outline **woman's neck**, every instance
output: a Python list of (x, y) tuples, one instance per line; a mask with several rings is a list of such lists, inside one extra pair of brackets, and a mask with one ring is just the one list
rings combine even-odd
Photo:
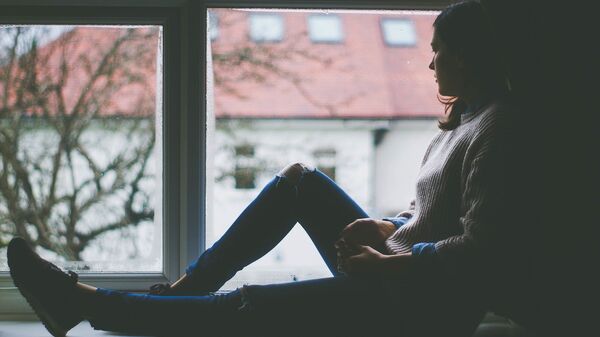
[(502, 91), (498, 89), (482, 86), (472, 86), (468, 88), (467, 87), (464, 93), (460, 98), (465, 102), (468, 107), (472, 107), (480, 105), (491, 98), (501, 95)]

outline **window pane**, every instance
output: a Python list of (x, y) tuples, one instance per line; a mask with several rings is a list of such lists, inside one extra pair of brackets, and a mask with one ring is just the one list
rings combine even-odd
[[(161, 67), (161, 30), (159, 26), (28, 26), (0, 26), (0, 177), (0, 243), (3, 248), (13, 236), (22, 236), (43, 256), (67, 268), (83, 271), (103, 272), (162, 271), (161, 181), (160, 129), (156, 127), (162, 113), (159, 94)], [(8, 270), (3, 252), (0, 256), (0, 269)]]
[(258, 42), (274, 42), (281, 41), (283, 37), (283, 19), (277, 14), (267, 14), (263, 13), (259, 14), (254, 13), (250, 17), (250, 35), (252, 40)]
[(413, 23), (411, 20), (405, 19), (384, 19), (382, 22), (382, 27), (384, 39), (387, 44), (391, 46), (412, 46), (416, 44), (416, 40), (417, 38)]
[(310, 37), (313, 42), (341, 42), (343, 39), (342, 24), (339, 16), (329, 14), (327, 15), (312, 15), (308, 17), (308, 23), (309, 33)]
[[(433, 73), (428, 67), (431, 57), (429, 43), (433, 32), (432, 24), (437, 12), (395, 11), (327, 11), (277, 11), (277, 15), (285, 24), (286, 34), (278, 44), (257, 43), (250, 38), (248, 20), (256, 15), (265, 15), (263, 11), (213, 8), (220, 18), (219, 40), (212, 43), (209, 71), (214, 79), (213, 96), (208, 97), (209, 124), (214, 126), (214, 131), (208, 133), (209, 152), (207, 179), (211, 185), (207, 198), (207, 247), (211, 246), (229, 227), (242, 211), (283, 167), (292, 162), (302, 162), (318, 168), (333, 179), (374, 218), (393, 215), (408, 208), (413, 197), (416, 177), (426, 147), (437, 130), (437, 119), (444, 111), (437, 98), (437, 89)], [(296, 225), (282, 243), (255, 263), (242, 271), (223, 288), (232, 288), (245, 283), (279, 282), (329, 276), (330, 272), (301, 226)], [(420, 43), (413, 48), (388, 48), (381, 36), (381, 23), (384, 18), (411, 20)], [(311, 17), (336, 19), (343, 24), (344, 44), (313, 43), (311, 35), (330, 36), (333, 25), (311, 25)], [(240, 168), (252, 168), (251, 175)]]

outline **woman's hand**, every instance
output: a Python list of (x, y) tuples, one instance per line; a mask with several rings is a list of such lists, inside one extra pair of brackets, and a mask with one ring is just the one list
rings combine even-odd
[(384, 251), (384, 243), (396, 230), (395, 225), (391, 222), (383, 220), (379, 220), (368, 218), (359, 219), (346, 226), (342, 231), (340, 240), (342, 240), (349, 245), (360, 245), (374, 247), (380, 251)]
[(349, 274), (364, 273), (378, 273), (382, 272), (383, 262), (386, 256), (369, 246), (357, 245), (352, 248), (356, 253), (356, 254), (349, 256), (345, 259), (344, 266), (345, 272)]
[(335, 246), (338, 250), (338, 271), (347, 274), (351, 274), (374, 273), (382, 275), (399, 276), (404, 275), (412, 269), (412, 256), (410, 253), (406, 254), (386, 255), (381, 253), (372, 247), (361, 245), (349, 245), (342, 241)]

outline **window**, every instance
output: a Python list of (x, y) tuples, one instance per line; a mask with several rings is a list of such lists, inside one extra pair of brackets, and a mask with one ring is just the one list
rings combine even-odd
[(255, 164), (254, 151), (254, 147), (250, 145), (243, 145), (235, 147), (236, 165), (234, 174), (235, 182), (235, 189), (254, 189), (256, 186), (255, 182), (256, 178), (257, 169)]
[(335, 149), (331, 148), (321, 149), (314, 151), (314, 156), (316, 164), (316, 168), (325, 174), (330, 178), (335, 181), (336, 163), (336, 153)]
[[(244, 8), (210, 8), (225, 24), (220, 31), (220, 41), (210, 46), (211, 63), (207, 63), (207, 72), (213, 76), (214, 96), (209, 96), (207, 109), (209, 121), (214, 127), (207, 135), (209, 142), (207, 162), (212, 166), (205, 179), (212, 184), (207, 199), (206, 247), (211, 247), (282, 168), (291, 162), (302, 162), (317, 168), (336, 182), (372, 217), (379, 217), (407, 209), (414, 194), (414, 184), (423, 154), (429, 141), (437, 131), (436, 113), (442, 113), (443, 107), (437, 100), (437, 89), (429, 63), (430, 47), (426, 43), (411, 49), (387, 48), (381, 41), (381, 20), (395, 17), (420, 23), (414, 34), (425, 40), (431, 39), (431, 25), (435, 17), (433, 11), (375, 11), (307, 10), (298, 11), (281, 9), (276, 12), (277, 20), (285, 18), (286, 38), (276, 44), (265, 44), (260, 40), (244, 39), (246, 18), (271, 16), (262, 9)], [(332, 275), (300, 225), (296, 225), (280, 244), (256, 262), (241, 271), (222, 288), (230, 289), (249, 283), (285, 282)], [(330, 42), (342, 38), (345, 43), (314, 43), (315, 39)], [(387, 130), (385, 138), (377, 135), (381, 129)], [(347, 35), (342, 35), (342, 21)]]
[[(197, 235), (201, 226), (199, 213), (180, 213), (180, 193), (185, 195), (189, 181), (199, 181), (198, 161), (184, 165), (180, 151), (201, 145), (197, 132), (182, 134), (180, 123), (191, 109), (199, 115), (201, 103), (182, 108), (180, 103), (191, 82), (201, 83), (200, 79), (187, 77), (192, 61), (180, 60), (185, 38), (200, 40), (207, 31), (180, 35), (181, 3), (139, 4), (137, 8), (111, 4), (98, 2), (96, 7), (73, 0), (61, 2), (31, 3), (8, 1), (0, 3), (0, 78), (0, 100), (4, 105), (0, 122), (0, 127), (13, 126), (0, 142), (10, 142), (18, 160), (7, 163), (3, 157), (0, 161), (2, 177), (15, 187), (13, 191), (25, 213), (9, 214), (7, 199), (15, 196), (3, 190), (0, 203), (0, 313), (29, 315), (30, 311), (14, 287), (7, 271), (5, 247), (16, 231), (35, 240), (41, 236), (31, 219), (39, 210), (37, 220), (46, 217), (46, 223), (56, 237), (49, 248), (39, 247), (38, 252), (66, 268), (78, 270), (82, 281), (98, 286), (119, 289), (144, 290), (154, 283), (171, 281), (180, 276), (186, 263), (201, 250)], [(19, 62), (5, 63), (16, 38), (23, 39), (12, 54)], [(203, 193), (196, 185), (186, 199), (200, 199)], [(186, 123), (196, 131), (202, 124), (192, 119)], [(189, 240), (178, 240), (182, 230), (191, 236)], [(5, 76), (7, 66), (14, 66), (11, 74), (20, 76)], [(35, 76), (23, 76), (31, 73), (33, 63), (37, 66)], [(182, 166), (191, 167), (188, 174), (181, 175)], [(25, 169), (29, 180), (26, 184), (21, 170)], [(74, 228), (77, 234), (68, 239), (65, 232), (73, 233)], [(111, 233), (111, 227), (127, 226)], [(12, 131), (15, 125), (19, 127), (18, 135)], [(18, 178), (14, 173), (16, 166), (20, 171)], [(3, 152), (2, 156), (15, 155), (11, 152)], [(34, 196), (35, 204), (26, 200)]]
[[(162, 160), (156, 139), (156, 127), (162, 115), (162, 107), (156, 105), (156, 82), (162, 73), (159, 50), (162, 43), (161, 26), (84, 26), (21, 25), (1, 27), (0, 72), (13, 76), (0, 76), (0, 87), (4, 88), (0, 105), (0, 132), (4, 144), (8, 145), (0, 154), (2, 174), (0, 186), (0, 236), (7, 239), (19, 235), (36, 248), (41, 255), (69, 269), (84, 272), (162, 272), (162, 220), (154, 215), (160, 214), (161, 186), (160, 175)], [(1, 270), (8, 270), (7, 262), (2, 260)], [(15, 48), (17, 53), (6, 52)]]
[[(161, 273), (124, 268), (117, 272), (104, 272), (100, 263), (96, 272), (82, 273), (81, 279), (94, 285), (120, 289), (143, 290), (153, 283), (175, 280), (185, 268), (212, 240), (203, 234), (212, 230), (219, 236), (218, 229), (212, 229), (211, 209), (218, 201), (211, 191), (212, 178), (204, 175), (210, 170), (212, 156), (204, 147), (210, 139), (210, 110), (202, 93), (211, 92), (204, 82), (204, 66), (208, 58), (199, 42), (213, 39), (213, 31), (207, 29), (206, 4), (232, 8), (240, 4), (229, 2), (215, 2), (157, 0), (149, 2), (129, 0), (87, 3), (76, 0), (51, 1), (47, 2), (7, 0), (0, 3), (0, 23), (3, 27), (13, 25), (72, 25), (117, 26), (121, 29), (152, 26), (161, 28), (162, 43), (157, 53), (157, 67), (164, 70), (156, 79), (156, 96), (148, 101), (163, 112), (155, 114), (155, 175), (162, 178), (154, 196), (154, 221), (162, 221)], [(361, 114), (365, 105), (361, 97), (367, 97), (366, 91), (377, 86), (370, 80), (379, 76), (361, 77), (347, 70), (357, 65), (337, 63), (338, 55), (318, 54), (302, 45), (281, 51), (272, 49), (262, 55), (301, 57), (312, 67), (310, 74), (315, 74), (327, 66), (339, 76), (319, 79), (313, 89), (319, 89), (319, 95), (309, 90), (307, 98), (312, 116), (303, 116), (302, 104), (275, 102), (286, 97), (278, 94), (283, 90), (302, 98), (309, 83), (303, 78), (265, 82), (248, 96), (253, 99), (271, 98), (262, 111), (260, 131), (250, 130), (251, 137), (261, 137), (278, 133), (279, 144), (271, 142), (266, 150), (253, 143), (257, 157), (264, 150), (271, 153), (267, 164), (255, 178), (255, 186), (260, 187), (284, 165), (294, 160), (317, 165), (313, 152), (322, 146), (336, 148), (335, 179), (346, 188), (354, 191), (361, 204), (369, 205), (368, 192), (359, 182), (368, 181), (372, 170), (360, 168), (360, 178), (348, 174), (348, 168), (341, 164), (367, 163), (381, 154), (362, 147), (371, 140), (364, 129), (380, 128), (382, 122)], [(256, 40), (246, 38), (253, 35), (251, 26), (248, 32), (248, 11), (237, 11), (244, 14), (242, 42), (281, 41), (285, 45), (284, 34), (306, 34), (306, 12), (300, 13), (303, 29), (291, 31), (284, 27), (283, 14), (252, 10), (252, 16), (267, 17), (267, 26)], [(286, 263), (294, 262), (296, 266), (309, 261), (319, 261), (319, 256), (301, 232), (295, 228), (289, 239), (301, 253), (292, 255), (278, 247), (275, 256)], [(260, 274), (260, 282), (324, 276), (322, 265), (315, 269), (292, 270), (277, 267), (275, 274)], [(277, 4), (283, 8), (303, 8), (313, 14), (323, 13), (307, 8), (346, 8), (347, 2), (333, 0), (320, 3), (303, 3), (284, 1)], [(16, 292), (6, 272), (0, 272), (0, 306), (5, 302), (4, 291)], [(408, 8), (407, 3), (422, 8), (438, 7), (446, 3), (440, 0), (426, 3), (398, 1), (397, 8)], [(253, 194), (250, 190), (237, 190), (223, 196), (245, 205), (247, 196)], [(244, 85), (256, 85), (247, 79), (264, 80), (264, 74), (260, 72), (244, 74), (237, 80)], [(228, 27), (220, 12), (215, 14), (219, 41)], [(215, 62), (215, 70), (227, 62), (259, 61), (263, 59), (221, 58)], [(431, 124), (421, 116), (418, 122), (397, 129), (419, 130)], [(420, 152), (416, 150), (402, 156), (402, 166), (411, 167), (409, 158), (420, 157)], [(348, 82), (358, 83), (355, 91), (328, 90)], [(327, 119), (343, 110), (350, 112), (354, 118)], [(337, 136), (340, 129), (350, 133), (352, 142), (341, 141)], [(220, 106), (225, 87), (217, 87), (215, 105)], [(380, 16), (346, 13), (351, 17), (357, 17), (362, 21)], [(133, 123), (122, 118), (123, 125), (105, 122), (104, 126), (124, 127)], [(377, 10), (372, 3), (366, 2), (352, 7)], [(436, 110), (427, 102), (415, 105), (431, 111)], [(383, 97), (375, 95), (378, 103), (390, 101), (390, 96)], [(272, 3), (252, 2), (252, 6), (269, 7)], [(134, 205), (150, 205), (141, 199), (135, 198)], [(256, 280), (248, 272), (244, 283)], [(348, 21), (344, 18), (344, 30), (350, 32)], [(340, 16), (342, 12), (329, 11), (331, 16)], [(227, 110), (217, 118), (226, 118)], [(240, 96), (250, 93), (244, 88)], [(1, 237), (0, 242), (6, 243), (7, 237)], [(410, 179), (410, 171), (402, 177)], [(371, 21), (374, 28), (380, 21)], [(339, 104), (349, 106), (340, 110)], [(349, 80), (346, 75), (358, 76)], [(410, 145), (419, 148), (415, 141)], [(226, 93), (236, 95), (232, 90)]]
[(250, 16), (250, 36), (252, 41), (259, 42), (278, 42), (283, 39), (284, 29), (283, 19), (280, 15), (272, 13), (252, 13)]
[(382, 32), (385, 43), (389, 46), (413, 46), (416, 44), (417, 38), (413, 22), (409, 19), (396, 19), (386, 18), (381, 21)]
[(342, 42), (344, 38), (342, 28), (342, 24), (339, 16), (331, 14), (314, 14), (308, 16), (308, 26), (310, 39), (314, 42), (337, 43)]
[(219, 24), (219, 19), (217, 14), (211, 11), (208, 11), (208, 20), (209, 24), (208, 29), (208, 33), (211, 41), (212, 40), (213, 41), (217, 39), (219, 34), (218, 26)]

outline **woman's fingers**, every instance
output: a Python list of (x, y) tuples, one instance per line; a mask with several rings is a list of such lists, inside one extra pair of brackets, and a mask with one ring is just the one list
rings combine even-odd
[(361, 218), (363, 219), (358, 219), (349, 224), (341, 231), (340, 236), (343, 240), (350, 241), (359, 241), (364, 234), (364, 228), (366, 223), (372, 222), (372, 219), (368, 218)]

